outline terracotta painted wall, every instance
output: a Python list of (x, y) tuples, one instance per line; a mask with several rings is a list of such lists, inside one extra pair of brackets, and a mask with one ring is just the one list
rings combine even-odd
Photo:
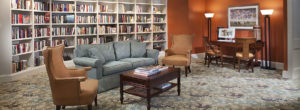
[[(211, 12), (215, 13), (215, 17), (211, 20), (213, 20), (212, 27), (212, 39), (215, 40), (217, 39), (217, 27), (219, 26), (228, 27), (227, 24), (227, 8), (233, 6), (253, 5), (258, 4), (261, 10), (262, 9), (274, 9), (274, 12), (272, 16), (271, 14), (271, 41), (272, 57), (272, 61), (280, 62), (284, 62), (284, 55), (285, 47), (282, 45), (286, 45), (286, 43), (285, 39), (287, 38), (285, 24), (286, 26), (285, 18), (284, 13), (285, 15), (284, 8), (284, 0), (206, 0), (206, 12)], [(251, 37), (253, 36), (253, 32), (248, 30), (237, 30), (236, 33), (236, 37)], [(259, 14), (260, 20), (260, 26), (264, 27), (264, 16), (260, 15)], [(264, 33), (264, 29), (262, 32)]]

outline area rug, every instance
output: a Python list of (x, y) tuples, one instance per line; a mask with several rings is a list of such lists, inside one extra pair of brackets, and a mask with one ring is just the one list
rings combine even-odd
[[(204, 65), (203, 60), (194, 60), (192, 63), (192, 73), (188, 74), (188, 77), (185, 77), (182, 68), (181, 89), (181, 96), (177, 96), (177, 89), (175, 88), (151, 99), (151, 110), (198, 110), (200, 109), (215, 110), (275, 110), (279, 109), (294, 110), (300, 109), (300, 89), (299, 82), (289, 80), (281, 78), (281, 71), (275, 71), (260, 69), (260, 67), (256, 67), (254, 74), (242, 68), (242, 72), (238, 72), (229, 63), (222, 67), (212, 64), (210, 68)], [(54, 110), (55, 106), (52, 102), (51, 92), (47, 75), (46, 73), (41, 73), (16, 81), (0, 83), (0, 110)], [(93, 109), (98, 110), (146, 110), (146, 100), (132, 95), (125, 94), (124, 104), (120, 105), (119, 94), (119, 88), (117, 88), (104, 93), (98, 94), (98, 105), (97, 107), (93, 105)], [(67, 106), (66, 110), (86, 110), (87, 106), (77, 106), (69, 107)]]

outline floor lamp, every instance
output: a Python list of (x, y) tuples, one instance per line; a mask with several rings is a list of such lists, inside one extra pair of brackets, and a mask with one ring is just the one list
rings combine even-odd
[(205, 13), (205, 16), (208, 20), (208, 36), (210, 42), (211, 40), (211, 18), (213, 18), (214, 14), (215, 13)]
[[(273, 11), (273, 9), (267, 9), (265, 10), (261, 10), (262, 15), (266, 16), (265, 17), (264, 19), (265, 27), (264, 26), (265, 34), (265, 61), (264, 65), (265, 63), (265, 68), (268, 69), (275, 69), (271, 67), (271, 40), (270, 27), (271, 29), (270, 24), (270, 15), (272, 15)], [(268, 50), (269, 47), (269, 52)], [(267, 40), (268, 38), (268, 42)], [(267, 46), (268, 44), (268, 48)]]

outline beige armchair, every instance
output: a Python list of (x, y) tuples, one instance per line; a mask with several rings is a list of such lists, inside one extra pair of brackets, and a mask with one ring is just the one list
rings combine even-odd
[(97, 100), (98, 80), (91, 79), (87, 79), (87, 75), (86, 71), (90, 70), (92, 68), (72, 69), (67, 69), (64, 64), (62, 56), (63, 56), (64, 45), (59, 45), (59, 46), (52, 48), (47, 47), (43, 50), (43, 54), (48, 76), (49, 78), (52, 95), (53, 101), (56, 106), (56, 110), (60, 110), (61, 107), (65, 109), (65, 106), (86, 105), (88, 105), (88, 110), (92, 110), (92, 103), (95, 99), (95, 104), (97, 107)]
[(187, 77), (188, 72), (191, 72), (190, 66), (191, 62), (191, 58), (192, 46), (194, 38), (194, 36), (192, 35), (171, 35), (171, 38), (172, 44), (171, 48), (166, 50), (165, 53), (165, 57), (162, 61), (163, 65), (181, 66), (184, 66), (185, 68), (185, 74)]

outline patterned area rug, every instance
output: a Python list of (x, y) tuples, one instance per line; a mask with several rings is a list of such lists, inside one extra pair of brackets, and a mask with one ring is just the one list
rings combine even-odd
[[(227, 64), (222, 68), (213, 64), (208, 68), (204, 66), (203, 61), (192, 61), (192, 72), (186, 78), (182, 72), (181, 96), (177, 96), (176, 88), (171, 89), (171, 90), (151, 99), (151, 109), (156, 110), (156, 109), (165, 110), (173, 109), (180, 110), (189, 110), (210, 109), (215, 110), (217, 109), (240, 110), (244, 109), (249, 110), (261, 110), (284, 109), (289, 110), (291, 109), (300, 110), (300, 91), (299, 82), (295, 82), (281, 78), (281, 71), (272, 71), (260, 69), (259, 67), (255, 68), (255, 72), (251, 73), (244, 69), (240, 72), (236, 72), (231, 65)], [(17, 81), (2, 83), (0, 85), (0, 110), (53, 110), (55, 107), (52, 102), (51, 93), (48, 80), (46, 73), (40, 73)], [(98, 107), (93, 106), (93, 109), (110, 110), (146, 110), (146, 100), (135, 96), (125, 94), (125, 103), (121, 106), (119, 99), (119, 88), (117, 88), (98, 95)], [(85, 110), (87, 106), (74, 106), (72, 107), (67, 107), (66, 110)]]

